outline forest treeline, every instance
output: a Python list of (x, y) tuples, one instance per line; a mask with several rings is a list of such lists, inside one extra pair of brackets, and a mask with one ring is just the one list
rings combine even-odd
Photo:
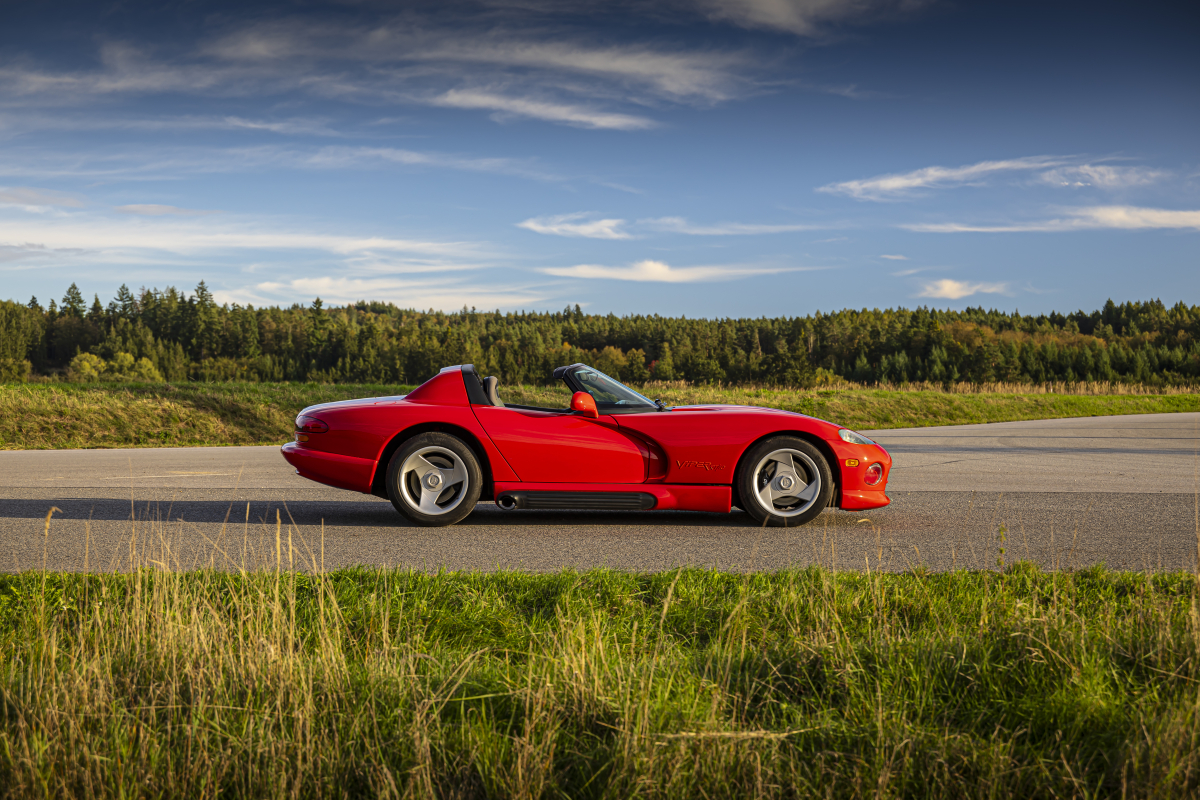
[(310, 306), (264, 307), (218, 304), (203, 281), (189, 295), (174, 288), (131, 291), (124, 285), (106, 306), (96, 295), (90, 306), (74, 283), (59, 303), (0, 301), (0, 380), (12, 381), (40, 375), (71, 379), (310, 381), (329, 383), (420, 383), (448, 364), (469, 363), (507, 383), (545, 384), (556, 366), (582, 361), (630, 383), (658, 380), (806, 386), (841, 378), (863, 383), (1109, 381), (1178, 386), (1200, 384), (1200, 305), (1108, 301), (1101, 310), (1032, 316), (978, 308), (955, 311), (928, 309), (844, 310), (799, 317), (709, 319), (584, 314), (578, 306), (558, 312), (415, 311), (376, 301), (326, 308), (318, 298)]

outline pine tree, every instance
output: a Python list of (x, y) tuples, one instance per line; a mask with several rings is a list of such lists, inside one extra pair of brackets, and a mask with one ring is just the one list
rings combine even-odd
[(653, 373), (653, 379), (659, 381), (666, 381), (675, 380), (676, 374), (673, 356), (670, 343), (664, 341), (660, 348), (660, 356), (654, 364)]
[(116, 297), (114, 301), (116, 313), (124, 318), (132, 320), (138, 314), (138, 305), (137, 300), (133, 294), (124, 283), (119, 288)]
[(192, 304), (194, 318), (192, 345), (195, 360), (199, 361), (208, 358), (215, 358), (219, 353), (220, 331), (220, 322), (215, 301), (203, 280), (197, 285)]
[(80, 318), (84, 317), (85, 305), (81, 292), (73, 281), (62, 300), (62, 313), (68, 315)]

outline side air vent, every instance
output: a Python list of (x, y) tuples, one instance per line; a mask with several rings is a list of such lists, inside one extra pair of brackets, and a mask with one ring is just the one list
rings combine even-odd
[(522, 509), (561, 510), (571, 509), (642, 510), (652, 509), (656, 504), (656, 498), (649, 493), (635, 492), (587, 492), (521, 491), (523, 492), (505, 492), (497, 501), (500, 506), (507, 509), (518, 508)]

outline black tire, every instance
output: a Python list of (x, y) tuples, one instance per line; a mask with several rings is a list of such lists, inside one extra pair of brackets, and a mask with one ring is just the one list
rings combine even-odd
[(460, 521), (473, 511), (481, 494), (483, 479), (478, 461), (473, 451), (465, 442), (450, 434), (431, 432), (418, 435), (407, 441), (393, 454), (387, 469), (386, 487), (389, 498), (398, 512), (415, 525), (430, 527), (453, 525)]
[[(792, 527), (810, 522), (829, 506), (834, 493), (834, 478), (828, 462), (818, 448), (803, 439), (791, 436), (777, 436), (755, 445), (742, 458), (735, 481), (739, 505), (761, 525)], [(771, 506), (769, 510), (762, 493), (770, 484)], [(808, 490), (814, 479), (820, 482), (816, 489)], [(786, 453), (791, 462), (781, 460)]]

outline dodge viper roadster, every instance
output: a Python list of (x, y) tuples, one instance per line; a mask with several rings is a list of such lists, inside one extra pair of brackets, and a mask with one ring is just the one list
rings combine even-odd
[(448, 367), (406, 395), (335, 402), (306, 407), (296, 419), (294, 440), (282, 446), (283, 456), (301, 476), (324, 484), (390, 499), (399, 513), (418, 526), (450, 525), (464, 519), (480, 500), (494, 500), (502, 509), (597, 509), (730, 511), (735, 504), (764, 526), (805, 524), (830, 505), (853, 511), (882, 507), (891, 502), (884, 492), (892, 460), (882, 447), (854, 431), (806, 415), (769, 408), (724, 405), (668, 407), (582, 363), (556, 369), (553, 374), (573, 392), (568, 408), (543, 408), (503, 403), (496, 377), (480, 378), (471, 364)]

